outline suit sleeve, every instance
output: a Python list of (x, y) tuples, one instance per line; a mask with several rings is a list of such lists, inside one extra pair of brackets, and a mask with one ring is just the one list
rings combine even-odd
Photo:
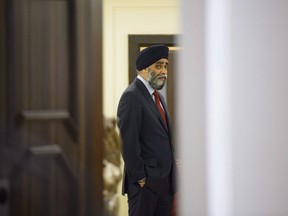
[(142, 109), (141, 104), (133, 94), (125, 93), (120, 100), (117, 113), (118, 119), (118, 124), (122, 141), (122, 153), (123, 159), (125, 163), (125, 168), (128, 174), (129, 179), (133, 182), (137, 182), (138, 180), (142, 179), (146, 176), (144, 168), (144, 161), (141, 157), (141, 149), (140, 138), (139, 140), (140, 135), (142, 119)]

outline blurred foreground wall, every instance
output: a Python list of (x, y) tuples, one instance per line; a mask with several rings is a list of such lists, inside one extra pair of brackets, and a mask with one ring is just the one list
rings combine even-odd
[(254, 0), (250, 1), (236, 0), (183, 0), (182, 20), (183, 32), (183, 37), (180, 42), (184, 48), (183, 54), (180, 58), (180, 64), (177, 91), (177, 135), (182, 161), (180, 187), (180, 215), (239, 216), (283, 216), (288, 214), (288, 132), (288, 29), (288, 2), (281, 0)]

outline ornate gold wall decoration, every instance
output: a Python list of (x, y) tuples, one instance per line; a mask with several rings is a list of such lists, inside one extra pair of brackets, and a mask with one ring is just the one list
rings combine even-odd
[(121, 142), (118, 131), (116, 123), (116, 119), (105, 119), (104, 126), (104, 156), (103, 161), (104, 169), (103, 167), (104, 188), (103, 192), (104, 198), (104, 216), (116, 216), (118, 212), (119, 206), (118, 195), (117, 191), (118, 185), (121, 180), (122, 176), (121, 167)]

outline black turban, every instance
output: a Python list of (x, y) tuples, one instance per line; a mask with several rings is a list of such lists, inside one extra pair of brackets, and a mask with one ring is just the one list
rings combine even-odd
[(167, 46), (163, 45), (152, 45), (142, 50), (138, 55), (136, 61), (136, 69), (140, 71), (148, 67), (153, 64), (159, 60), (163, 58), (168, 59), (169, 53), (169, 49)]

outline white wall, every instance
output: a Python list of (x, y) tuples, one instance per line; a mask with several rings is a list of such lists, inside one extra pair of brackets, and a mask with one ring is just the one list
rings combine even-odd
[[(177, 114), (179, 127), (176, 128), (180, 145), (180, 153), (183, 161), (180, 174), (181, 198), (180, 203), (181, 215), (238, 216), (288, 216), (288, 39), (288, 1), (284, 0), (182, 0), (183, 8), (182, 15), (184, 36), (181, 41), (184, 51), (180, 59), (180, 65), (179, 72), (182, 76), (177, 80), (178, 109)], [(186, 72), (189, 67), (190, 73)]]
[[(103, 38), (104, 44), (103, 48), (104, 64), (103, 84), (104, 82), (103, 109), (105, 117), (116, 117), (117, 106), (120, 97), (122, 93), (128, 85), (128, 34), (180, 34), (180, 26), (179, 22), (180, 16), (180, 9), (179, 0), (104, 0), (103, 3), (104, 18), (103, 23)], [(127, 204), (127, 198), (120, 195), (121, 191), (121, 182), (119, 186), (120, 209), (119, 216), (123, 216), (128, 215)]]
[(233, 73), (231, 78), (232, 106), (233, 112), (232, 123), (234, 153), (233, 164), (235, 215), (239, 216), (246, 215), (288, 216), (288, 39), (288, 1), (282, 0), (237, 0), (232, 3), (232, 38), (233, 42), (232, 57), (232, 69)]

